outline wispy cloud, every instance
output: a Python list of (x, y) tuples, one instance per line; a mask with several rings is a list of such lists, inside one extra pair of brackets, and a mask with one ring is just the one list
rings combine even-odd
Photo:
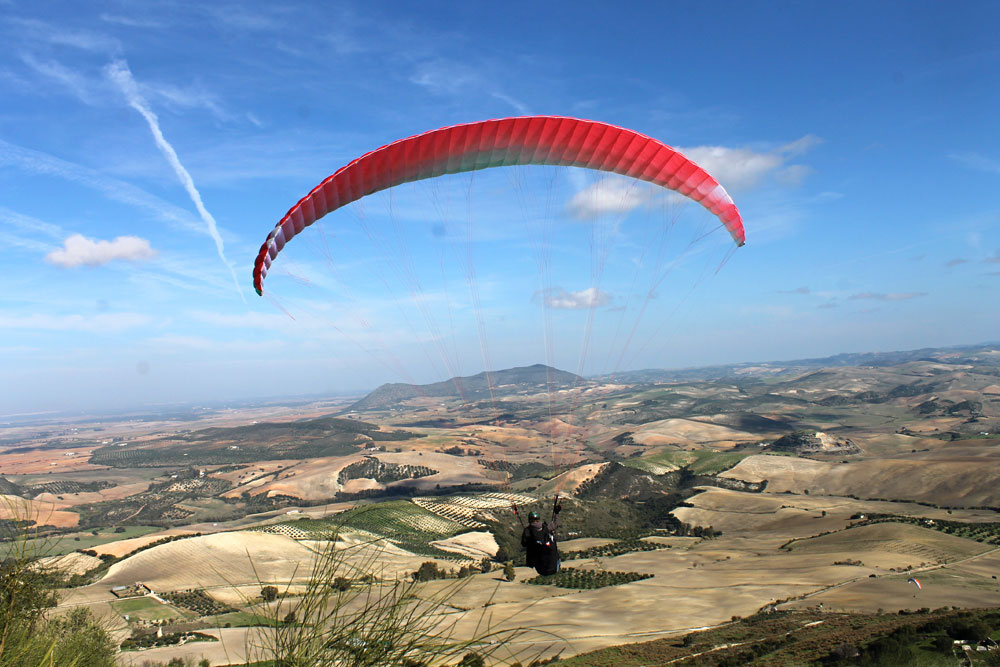
[(996, 174), (1000, 174), (1000, 160), (975, 153), (951, 153), (948, 157), (969, 167), (983, 171)]
[(214, 94), (202, 89), (192, 88), (183, 88), (170, 84), (159, 83), (159, 84), (144, 83), (142, 89), (147, 95), (154, 96), (162, 100), (164, 104), (174, 109), (204, 109), (220, 120), (227, 121), (233, 120), (233, 114), (227, 112)]
[(146, 18), (139, 18), (115, 14), (102, 13), (99, 17), (104, 22), (128, 27), (143, 28), (158, 28), (163, 26), (163, 23)]
[(0, 166), (6, 165), (15, 166), (45, 176), (54, 176), (89, 187), (100, 192), (112, 200), (143, 209), (153, 214), (160, 220), (200, 233), (205, 233), (205, 228), (192, 214), (149, 193), (135, 186), (79, 164), (72, 163), (42, 152), (8, 143), (0, 138)]
[(541, 296), (546, 306), (555, 309), (584, 309), (606, 305), (612, 301), (611, 295), (595, 287), (591, 287), (580, 291), (570, 292), (560, 289), (554, 289), (542, 294)]
[(959, 265), (967, 263), (968, 260), (959, 258), (955, 258), (948, 261), (944, 264), (947, 268), (951, 268)]
[(198, 336), (188, 336), (171, 334), (146, 339), (147, 343), (162, 352), (168, 350), (197, 350), (201, 351), (218, 350), (224, 350), (229, 353), (236, 352), (264, 352), (281, 348), (285, 346), (285, 342), (281, 340), (253, 341), (239, 340), (215, 340)]
[(867, 292), (851, 294), (848, 298), (854, 300), (900, 301), (912, 299), (927, 296), (927, 292), (882, 293)]
[[(287, 28), (293, 14), (292, 7), (286, 8), (280, 5), (260, 5), (251, 9), (241, 4), (206, 3), (201, 8), (209, 17), (226, 28), (242, 31), (255, 32), (277, 32)], [(273, 11), (267, 12), (265, 7), (271, 7)]]
[[(112, 90), (107, 77), (91, 77), (82, 71), (68, 67), (61, 62), (51, 58), (41, 59), (29, 52), (24, 52), (19, 55), (23, 63), (36, 75), (46, 81), (48, 85), (35, 87), (35, 92), (49, 92), (57, 88), (67, 91), (88, 106), (101, 106), (109, 104), (109, 94)], [(172, 110), (204, 109), (221, 121), (231, 122), (238, 117), (224, 108), (217, 96), (196, 83), (184, 87), (169, 83), (144, 82), (140, 85), (133, 82), (141, 97), (155, 100)], [(119, 83), (112, 77), (112, 83)], [(99, 49), (106, 52), (111, 49)]]
[(516, 110), (520, 115), (530, 115), (532, 110), (525, 104), (507, 94), (497, 91), (492, 91), (490, 94), (495, 98), (508, 104)]
[(993, 255), (983, 260), (988, 263), (1000, 263), (1000, 249), (998, 249)]
[(775, 150), (775, 153), (782, 154), (791, 157), (802, 155), (819, 145), (823, 143), (822, 139), (814, 135), (809, 134), (779, 147)]
[(136, 313), (103, 313), (86, 316), (77, 314), (67, 315), (28, 314), (10, 315), (0, 315), (0, 329), (46, 330), (51, 331), (76, 331), (96, 333), (116, 332), (149, 325), (153, 322), (153, 318), (147, 315)]
[(233, 267), (225, 257), (223, 241), (218, 231), (215, 219), (206, 209), (190, 175), (181, 163), (172, 145), (167, 142), (159, 126), (158, 119), (140, 93), (127, 64), (123, 61), (117, 61), (108, 66), (107, 70), (110, 77), (119, 87), (132, 107), (144, 117), (157, 145), (175, 172), (197, 209), (215, 243), (219, 257), (229, 270), (238, 293), (245, 303), (245, 297)]
[(440, 94), (456, 94), (468, 87), (480, 87), (483, 83), (483, 78), (477, 70), (467, 64), (438, 59), (420, 64), (410, 78), (411, 83), (428, 89), (432, 92)]
[(290, 321), (288, 316), (275, 313), (249, 312), (245, 313), (222, 313), (207, 311), (194, 311), (189, 314), (191, 318), (202, 323), (220, 327), (230, 327), (244, 329), (287, 330), (290, 326)]
[(71, 47), (94, 53), (113, 54), (121, 52), (121, 44), (114, 38), (99, 32), (67, 28), (61, 25), (35, 19), (14, 18), (9, 20), (11, 24), (16, 25), (19, 36), (27, 38), (32, 42)]
[(827, 201), (833, 201), (841, 199), (845, 196), (841, 193), (833, 191), (824, 191), (815, 196), (814, 200), (818, 202)]
[(779, 293), (786, 294), (808, 295), (812, 293), (808, 286), (803, 286), (788, 290), (778, 290)]
[[(100, 83), (96, 83), (84, 75), (69, 68), (55, 60), (42, 61), (30, 54), (26, 53), (21, 55), (22, 62), (38, 75), (44, 79), (65, 89), (82, 102), (89, 106), (96, 106), (104, 102), (99, 90)], [(52, 90), (48, 85), (38, 88), (41, 90)]]
[[(66, 236), (61, 227), (41, 220), (35, 217), (24, 215), (0, 205), (0, 222), (24, 234), (30, 234), (31, 236), (42, 235), (54, 240), (60, 240)], [(12, 236), (6, 235), (4, 240), (9, 241)]]
[(467, 63), (438, 58), (424, 62), (418, 66), (410, 78), (411, 82), (439, 95), (452, 95), (478, 93), (490, 96), (511, 106), (518, 114), (525, 115), (529, 113), (529, 107), (503, 90), (496, 77), (485, 73), (489, 68), (478, 69)]
[(63, 248), (48, 253), (45, 258), (49, 263), (65, 268), (74, 268), (82, 266), (100, 266), (116, 260), (132, 261), (133, 262), (153, 258), (157, 253), (151, 247), (149, 241), (135, 236), (120, 236), (110, 241), (89, 239), (80, 234), (75, 234), (65, 239)]

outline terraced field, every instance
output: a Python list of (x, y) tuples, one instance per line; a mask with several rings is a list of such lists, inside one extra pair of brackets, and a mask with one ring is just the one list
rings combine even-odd
[(523, 505), (534, 502), (534, 498), (523, 494), (505, 493), (496, 492), (470, 496), (457, 496), (445, 498), (414, 498), (413, 502), (419, 506), (437, 515), (458, 523), (469, 528), (481, 528), (487, 525), (478, 519), (496, 521), (498, 517), (493, 513), (498, 511), (503, 512), (510, 511), (513, 504)]
[(325, 519), (305, 519), (263, 527), (256, 531), (287, 536), (297, 540), (325, 540), (336, 534), (359, 531), (376, 539), (384, 539), (412, 553), (450, 559), (455, 556), (431, 546), (429, 542), (445, 539), (469, 529), (468, 526), (430, 511), (410, 501), (390, 501), (382, 503), (360, 506)]

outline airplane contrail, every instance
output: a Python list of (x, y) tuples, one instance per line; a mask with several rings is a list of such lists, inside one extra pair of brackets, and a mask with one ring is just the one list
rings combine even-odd
[(108, 65), (107, 70), (109, 76), (120, 88), (130, 106), (140, 113), (146, 121), (157, 145), (181, 182), (197, 209), (215, 243), (219, 256), (231, 273), (235, 287), (245, 304), (246, 300), (234, 270), (224, 254), (224, 245), (215, 220), (205, 207), (200, 194), (194, 184), (192, 177), (180, 161), (175, 150), (165, 138), (160, 128), (157, 118), (140, 92), (127, 63), (121, 59)]

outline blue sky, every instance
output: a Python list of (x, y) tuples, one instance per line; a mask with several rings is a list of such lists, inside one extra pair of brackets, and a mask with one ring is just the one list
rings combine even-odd
[[(0, 2), (0, 230), (5, 240), (5, 286), (0, 296), (0, 414), (362, 390), (390, 381), (437, 381), (453, 373), (544, 362), (585, 374), (995, 341), (1000, 330), (1000, 134), (997, 130), (1000, 6), (993, 2), (807, 3), (502, 3), (226, 3)], [(267, 279), (268, 299), (255, 296), (250, 280), (253, 258), (270, 228), (296, 200), (344, 163), (389, 141), (454, 123), (525, 114), (569, 115), (623, 125), (678, 147), (713, 173), (733, 195), (744, 216), (748, 244), (732, 254), (725, 240), (707, 211), (644, 187), (574, 169), (520, 168), (403, 187), (329, 216), (290, 243)]]

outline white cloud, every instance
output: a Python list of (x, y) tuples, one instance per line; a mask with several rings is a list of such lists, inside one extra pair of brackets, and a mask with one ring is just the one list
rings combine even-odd
[(707, 171), (728, 190), (748, 189), (757, 185), (766, 176), (773, 174), (787, 184), (796, 184), (809, 173), (809, 168), (802, 165), (787, 165), (789, 159), (801, 155), (823, 141), (812, 135), (807, 135), (801, 138), (779, 147), (769, 152), (760, 152), (745, 148), (732, 148), (721, 146), (700, 146), (677, 149)]
[(0, 315), (0, 329), (18, 329), (60, 331), (83, 331), (95, 333), (115, 332), (148, 325), (152, 322), (152, 317), (136, 313), (105, 313), (87, 316), (79, 315), (47, 315), (41, 314), (6, 316)]
[[(735, 191), (751, 189), (768, 177), (786, 186), (798, 186), (813, 170), (805, 165), (787, 163), (789, 158), (800, 155), (820, 143), (820, 139), (812, 135), (808, 135), (765, 153), (746, 148), (732, 148), (721, 146), (700, 146), (676, 149), (702, 167), (728, 190)], [(624, 178), (612, 176), (587, 186), (575, 193), (567, 205), (568, 213), (577, 219), (587, 219), (612, 214), (622, 215), (652, 200), (659, 189)]]
[(610, 176), (587, 186), (573, 195), (566, 208), (569, 214), (575, 218), (582, 220), (590, 219), (606, 215), (623, 215), (651, 200), (653, 194), (652, 189), (641, 182), (615, 176)]
[(151, 247), (149, 241), (135, 236), (120, 236), (110, 241), (89, 239), (80, 234), (75, 234), (65, 239), (63, 248), (51, 252), (44, 258), (50, 263), (65, 268), (73, 268), (81, 266), (100, 266), (116, 260), (136, 261), (153, 258), (157, 253)]
[(784, 163), (784, 158), (778, 153), (759, 153), (749, 149), (731, 148), (720, 146), (701, 146), (688, 148), (677, 148), (684, 154), (708, 172), (728, 190), (748, 189), (756, 185), (764, 175), (774, 171)]
[(547, 307), (558, 309), (583, 309), (601, 306), (610, 303), (612, 299), (611, 295), (595, 287), (591, 287), (580, 291), (570, 292), (560, 289), (552, 290), (542, 296)]

